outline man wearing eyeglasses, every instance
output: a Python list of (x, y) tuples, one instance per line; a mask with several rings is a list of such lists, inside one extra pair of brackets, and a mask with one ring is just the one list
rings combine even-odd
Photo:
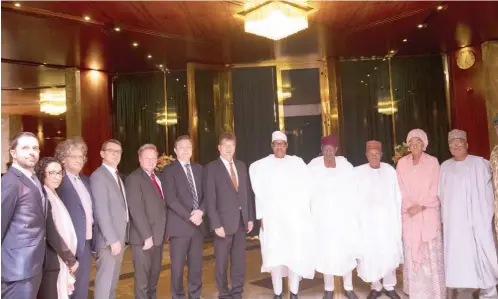
[(442, 209), (446, 286), (457, 291), (457, 297), (467, 298), (474, 289), (480, 289), (479, 298), (498, 298), (496, 287), (498, 280), (498, 264), (492, 225), (494, 210), (494, 200), (490, 166), (489, 162), (481, 157), (469, 155), (468, 150), (467, 135), (465, 131), (454, 130), (449, 133), (448, 139), (450, 151), (453, 157), (442, 164), (440, 172), (439, 193)]
[(77, 244), (76, 257), (79, 263), (79, 267), (75, 274), (76, 281), (74, 285), (74, 290), (71, 299), (87, 299), (88, 293), (92, 261), (92, 251), (94, 251), (94, 246), (96, 222), (94, 218), (94, 202), (90, 188), (89, 178), (81, 173), (86, 161), (87, 146), (83, 140), (79, 138), (72, 138), (58, 144), (55, 151), (55, 157), (63, 163), (65, 172), (62, 182), (57, 192), (67, 209), (74, 226), (77, 238)]
[(97, 269), (95, 283), (94, 298), (115, 298), (116, 290), (118, 282), (125, 245), (128, 239), (128, 231), (129, 215), (124, 185), (119, 175), (117, 168), (120, 162), (122, 153), (121, 143), (113, 138), (103, 143), (100, 153), (103, 161), (101, 166), (94, 171), (90, 178), (90, 187), (95, 200), (95, 217), (97, 221), (98, 232), (96, 238), (96, 247), (97, 251), (96, 262)]
[(44, 260), (46, 247), (45, 237), (46, 231), (46, 201), (40, 182), (34, 173), (34, 168), (39, 159), (39, 142), (35, 135), (29, 132), (21, 132), (12, 139), (9, 147), (13, 162), (7, 173), (2, 177), (1, 184), (1, 288), (1, 298), (12, 299), (17, 299), (21, 298), (30, 299), (36, 298), (42, 278), (42, 268)]

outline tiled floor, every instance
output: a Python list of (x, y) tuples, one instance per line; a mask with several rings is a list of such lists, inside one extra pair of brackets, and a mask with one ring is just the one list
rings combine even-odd
[[(255, 299), (272, 298), (273, 294), (271, 286), (271, 280), (268, 273), (260, 273), (261, 259), (260, 251), (258, 241), (248, 241), (246, 263), (247, 267), (246, 274), (246, 283), (244, 293), (244, 298), (249, 299)], [(214, 250), (211, 244), (206, 242), (204, 252), (203, 285), (203, 298), (208, 299), (213, 299), (217, 298), (217, 294), (214, 276)], [(128, 247), (125, 253), (124, 261), (122, 265), (120, 281), (117, 294), (117, 298), (122, 299), (130, 299), (134, 298), (133, 294), (134, 280), (133, 266), (131, 258), (131, 252)], [(321, 280), (321, 276), (317, 276), (314, 280), (305, 280), (301, 281), (299, 298), (304, 299), (315, 299), (322, 298), (323, 292), (323, 284)], [(168, 246), (166, 245), (164, 251), (163, 262), (163, 270), (160, 277), (159, 285), (158, 298), (162, 299), (171, 298), (170, 291), (170, 261), (169, 257)], [(369, 291), (369, 286), (365, 283), (355, 277), (354, 282), (355, 291), (361, 299), (365, 299)], [(398, 279), (398, 293), (403, 297), (401, 287), (401, 279)], [(93, 278), (95, 274), (95, 267), (93, 267), (91, 290), (93, 290)], [(346, 298), (343, 294), (334, 298)], [(386, 295), (382, 298), (389, 298)], [(92, 294), (89, 298), (93, 298)], [(284, 298), (288, 298), (287, 294)]]

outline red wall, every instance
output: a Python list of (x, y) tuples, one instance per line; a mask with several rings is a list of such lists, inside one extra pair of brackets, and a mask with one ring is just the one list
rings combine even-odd
[(82, 119), (82, 136), (88, 146), (88, 160), (83, 171), (86, 174), (91, 174), (95, 169), (101, 165), (100, 149), (103, 142), (111, 138), (112, 132), (111, 87), (111, 81), (109, 77), (106, 73), (95, 71), (81, 71), (80, 75), (81, 85)]
[(466, 131), (469, 144), (469, 152), (475, 155), (482, 156), (489, 159), (490, 151), (490, 147), (488, 133), (487, 114), (483, 86), (483, 79), (482, 75), (483, 71), (481, 47), (469, 47), (474, 52), (476, 59), (475, 64), (470, 68), (466, 70), (460, 69), (456, 63), (456, 57), (462, 49), (449, 53), (449, 66), (450, 82), (451, 104), (452, 128)]

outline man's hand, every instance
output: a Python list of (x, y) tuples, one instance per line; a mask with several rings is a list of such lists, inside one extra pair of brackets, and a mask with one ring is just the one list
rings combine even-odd
[(215, 231), (216, 235), (222, 238), (225, 238), (226, 236), (225, 232), (223, 227), (222, 227), (215, 229)]
[(260, 219), (260, 228), (263, 232), (264, 230), (264, 228), (263, 219)]
[(191, 215), (189, 219), (189, 220), (197, 226), (199, 226), (202, 222), (203, 213), (202, 211), (197, 209), (197, 210), (192, 211)]
[(424, 210), (425, 210), (425, 207), (420, 206), (416, 205), (418, 206), (414, 206), (408, 209), (408, 214), (409, 212), (410, 216), (414, 216)]
[(248, 229), (247, 233), (250, 233), (252, 230), (254, 225), (253, 221), (249, 221), (248, 224)]
[(116, 256), (120, 254), (121, 250), (121, 243), (118, 241), (110, 245), (111, 249), (111, 252), (113, 256)]
[(146, 239), (144, 243), (143, 250), (147, 250), (151, 248), (153, 248), (151, 247), (155, 244), (153, 244), (153, 238), (152, 236), (147, 239)]
[(74, 274), (77, 270), (79, 268), (79, 264), (76, 260), (76, 262), (69, 270), (70, 274)]

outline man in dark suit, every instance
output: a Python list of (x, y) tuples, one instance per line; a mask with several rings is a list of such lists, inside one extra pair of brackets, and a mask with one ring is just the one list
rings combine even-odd
[(201, 297), (202, 279), (202, 272), (204, 231), (202, 218), (205, 212), (202, 188), (202, 166), (196, 163), (191, 163), (192, 149), (192, 143), (190, 137), (185, 135), (179, 137), (175, 142), (175, 151), (178, 160), (165, 167), (161, 175), (161, 180), (163, 184), (168, 211), (166, 230), (169, 237), (171, 265), (171, 291), (173, 299), (182, 299), (186, 297), (183, 285), (183, 274), (186, 257), (188, 262), (188, 299), (197, 299)]
[(34, 134), (27, 132), (21, 132), (13, 138), (10, 144), (10, 153), (13, 159), (13, 164), (2, 178), (1, 183), (1, 228), (2, 239), (1, 270), (1, 297), (5, 299), (29, 299), (36, 298), (42, 277), (42, 268), (44, 260), (46, 247), (45, 237), (46, 229), (46, 200), (43, 194), (41, 183), (34, 174), (34, 167), (38, 161), (40, 149), (38, 140)]
[[(233, 159), (236, 145), (236, 139), (234, 133), (222, 133), (219, 139), (218, 149), (221, 157), (205, 166), (204, 194), (207, 207), (211, 230), (215, 231), (214, 247), (216, 259), (215, 272), (219, 298), (225, 298), (238, 299), (242, 298), (245, 275), (245, 241), (246, 233), (252, 230), (255, 216), (250, 181), (247, 169), (244, 163)], [(231, 265), (231, 289), (228, 288), (227, 274), (229, 258)]]
[(166, 206), (163, 194), (163, 188), (159, 179), (155, 174), (154, 170), (157, 164), (158, 154), (156, 146), (149, 144), (144, 144), (138, 151), (138, 155), (140, 167), (131, 173), (126, 179), (126, 190), (128, 205), (130, 213), (130, 241), (131, 245), (133, 262), (135, 271), (135, 298), (140, 299), (150, 299), (157, 298), (157, 286), (159, 279), (162, 263), (162, 256), (166, 222)]
[(86, 299), (88, 294), (92, 262), (92, 251), (95, 251), (94, 245), (96, 221), (94, 219), (94, 202), (90, 187), (89, 178), (81, 173), (86, 160), (87, 146), (81, 138), (72, 138), (58, 144), (55, 151), (55, 157), (63, 163), (65, 172), (62, 182), (57, 192), (67, 209), (71, 217), (77, 238), (77, 242), (76, 257), (79, 263), (78, 271), (75, 272), (75, 288), (70, 299)]

